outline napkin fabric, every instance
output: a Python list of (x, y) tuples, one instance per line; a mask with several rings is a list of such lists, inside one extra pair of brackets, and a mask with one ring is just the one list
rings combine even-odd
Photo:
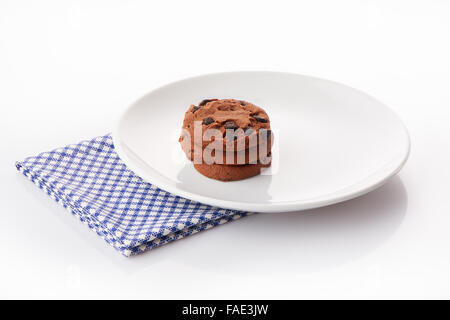
[(127, 168), (115, 151), (111, 136), (106, 135), (31, 157), (15, 164), (18, 170), (56, 201), (60, 203), (101, 237), (124, 255), (130, 256), (185, 237), (190, 235), (245, 216), (250, 213), (212, 207), (171, 194), (144, 181)]

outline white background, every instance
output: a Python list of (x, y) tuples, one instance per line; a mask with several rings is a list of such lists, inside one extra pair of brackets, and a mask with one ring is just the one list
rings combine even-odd
[[(176, 1), (10, 1), (0, 0), (0, 131), (3, 144), (0, 160), (0, 298), (450, 298), (450, 2), (446, 1)], [(411, 134), (412, 146), (410, 159), (400, 174), (378, 190), (355, 200), (325, 208), (298, 213), (258, 214), (196, 235), (129, 259), (123, 257), (15, 170), (14, 162), (28, 156), (110, 132), (119, 113), (137, 98), (157, 86), (192, 75), (231, 70), (269, 70), (295, 72), (338, 81), (369, 93), (395, 110), (404, 121)]]

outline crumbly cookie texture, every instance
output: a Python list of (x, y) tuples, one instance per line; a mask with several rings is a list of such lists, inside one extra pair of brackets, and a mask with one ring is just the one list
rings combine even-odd
[[(202, 101), (197, 105), (191, 105), (185, 115), (183, 123), (183, 130), (187, 131), (193, 140), (194, 134), (194, 121), (200, 121), (202, 125), (202, 133), (209, 129), (216, 129), (220, 131), (223, 138), (222, 150), (226, 150), (227, 143), (226, 134), (227, 129), (235, 130), (242, 129), (239, 134), (232, 137), (235, 151), (250, 148), (249, 140), (251, 135), (258, 137), (260, 129), (270, 130), (270, 121), (268, 116), (263, 109), (251, 103), (242, 100), (228, 99), (207, 99)], [(206, 147), (212, 141), (202, 141), (202, 148)], [(246, 143), (241, 143), (243, 138)], [(180, 140), (184, 138), (182, 134)]]
[(216, 180), (225, 181), (235, 181), (244, 179), (252, 177), (260, 174), (262, 169), (262, 168), (269, 167), (271, 163), (264, 165), (260, 164), (238, 165), (230, 165), (210, 164), (212, 165), (204, 164), (194, 164), (194, 168), (200, 173), (205, 176)]

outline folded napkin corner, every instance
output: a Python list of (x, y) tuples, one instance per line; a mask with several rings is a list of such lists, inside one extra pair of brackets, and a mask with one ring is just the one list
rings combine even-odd
[(247, 212), (218, 208), (196, 202), (171, 194), (143, 180), (126, 167), (115, 151), (111, 135), (106, 135), (27, 158), (15, 164), (18, 171), (24, 175), (52, 198), (61, 204), (107, 242), (124, 255), (128, 257), (185, 237), (240, 218), (251, 214)]

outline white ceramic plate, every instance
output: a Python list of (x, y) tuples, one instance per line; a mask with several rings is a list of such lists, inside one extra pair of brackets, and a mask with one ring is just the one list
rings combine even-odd
[[(407, 130), (392, 110), (373, 98), (359, 91), (331, 81), (295, 74), (271, 72), (232, 72), (206, 75), (183, 80), (164, 86), (149, 93), (129, 107), (120, 118), (113, 134), (114, 144), (121, 159), (138, 175), (149, 182), (176, 195), (219, 207), (258, 212), (276, 212), (300, 210), (323, 206), (353, 198), (373, 190), (399, 171), (407, 159), (410, 145)], [(179, 136), (184, 114), (191, 104), (195, 104), (205, 98), (232, 98), (246, 100), (264, 108), (271, 119), (271, 125), (276, 138), (274, 147), (272, 168), (262, 175), (240, 181), (222, 182), (207, 178), (198, 173), (184, 155), (177, 140)]]

